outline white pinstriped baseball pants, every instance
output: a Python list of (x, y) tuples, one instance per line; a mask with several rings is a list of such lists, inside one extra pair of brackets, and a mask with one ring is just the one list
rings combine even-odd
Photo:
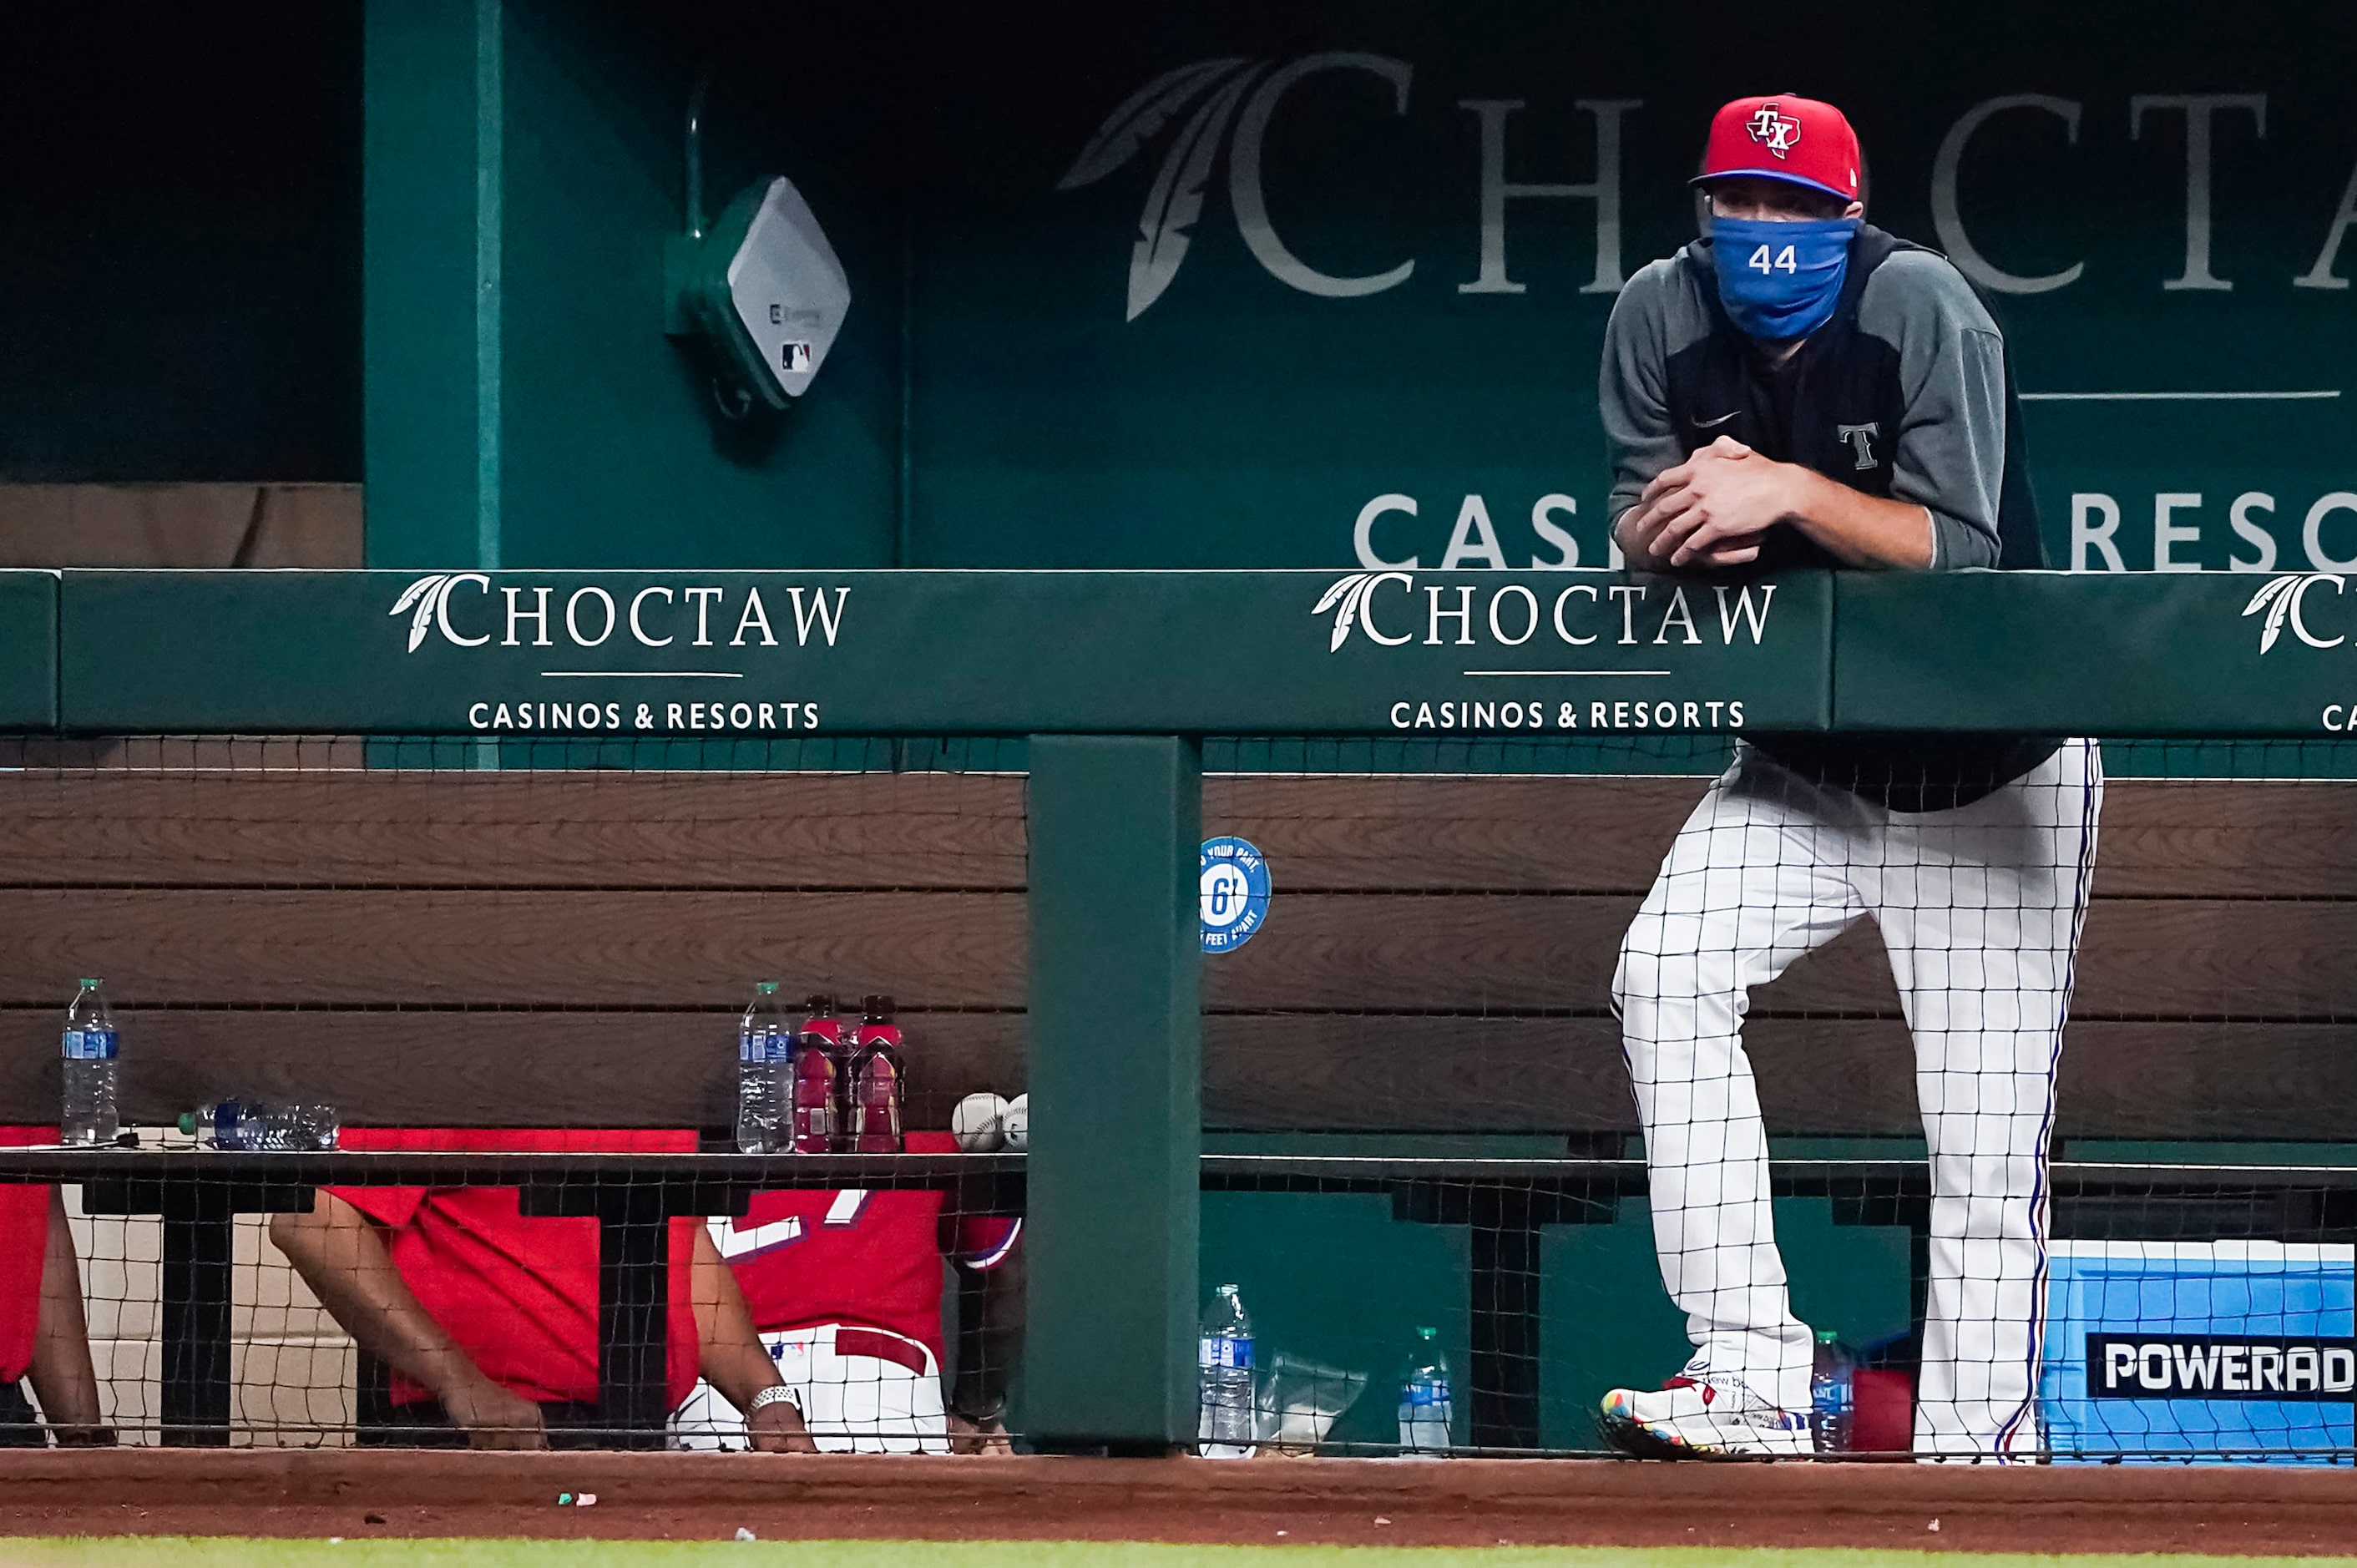
[(1697, 1347), (1688, 1374), (1732, 1376), (1783, 1410), (1809, 1409), (1813, 1336), (1792, 1315), (1772, 1223), (1766, 1142), (1753, 1073), (1739, 1036), (1749, 992), (1864, 918), (1878, 925), (1915, 1046), (1918, 1090), (1931, 1159), (1930, 1276), (1915, 1425), (1918, 1455), (1994, 1455), (2036, 1447), (2035, 1397), (2046, 1293), (2046, 1168), (2059, 1050), (2093, 857), (2104, 778), (2094, 743), (2072, 739), (2038, 769), (1958, 810), (1901, 814), (1806, 780), (1748, 746), (1687, 819), (1624, 941), (1613, 989), (1646, 1144), (1655, 1240), (1664, 1283)]
[[(906, 1336), (865, 1325), (826, 1324), (760, 1335), (819, 1449), (826, 1453), (949, 1453), (948, 1425), (939, 1369), (931, 1348)], [(737, 1450), (746, 1445), (743, 1417), (736, 1405), (701, 1379), (670, 1420), (673, 1447), (704, 1450)], [(923, 1371), (872, 1355), (842, 1353), (834, 1348), (837, 1328), (852, 1328), (865, 1337), (896, 1339), (927, 1364)]]

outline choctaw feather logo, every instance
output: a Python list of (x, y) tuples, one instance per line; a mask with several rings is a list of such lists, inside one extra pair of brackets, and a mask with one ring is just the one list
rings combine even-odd
[(1186, 254), (1203, 208), (1205, 186), (1245, 93), (1263, 66), (1243, 59), (1216, 59), (1186, 65), (1157, 78), (1117, 107), (1082, 150), (1056, 188), (1068, 191), (1092, 185), (1125, 166), (1190, 105), (1195, 106), (1168, 145), (1141, 215), (1128, 277), (1126, 319), (1135, 320), (1169, 287)]
[(2324, 581), (2332, 584), (2337, 593), (2345, 590), (2344, 578), (2332, 573), (2283, 575), (2271, 580), (2257, 590), (2241, 613), (2246, 618), (2266, 610), (2258, 650), (2264, 655), (2276, 644), (2287, 619), (2302, 641), (2313, 646), (2332, 646), (2309, 636), (2301, 619), (2302, 601), (2309, 589)]
[(1405, 586), (1413, 586), (1413, 578), (1406, 573), (1397, 571), (1350, 574), (1329, 585), (1310, 612), (1313, 616), (1336, 615), (1329, 639), (1329, 652), (1340, 651), (1353, 628), (1363, 618), (1365, 603), (1374, 588), (1385, 581), (1395, 581)]
[(1342, 578), (1329, 586), (1312, 609), (1312, 616), (1321, 616), (1339, 607), (1329, 644), (1329, 652), (1338, 650), (1347, 639), (1372, 581), (1372, 574), (1355, 574)]
[(448, 635), (447, 603), (451, 591), (461, 585), (470, 583), (488, 591), (490, 579), (479, 572), (452, 574), (432, 574), (420, 577), (406, 587), (388, 614), (393, 617), (414, 610), (406, 651), (414, 653), (437, 622)]

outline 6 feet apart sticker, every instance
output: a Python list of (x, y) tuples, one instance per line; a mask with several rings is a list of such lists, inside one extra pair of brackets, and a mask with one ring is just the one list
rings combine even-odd
[(1232, 951), (1249, 940), (1266, 920), (1271, 887), (1265, 859), (1255, 846), (1244, 839), (1230, 836), (1210, 839), (1201, 845), (1200, 878), (1201, 947), (1205, 954)]

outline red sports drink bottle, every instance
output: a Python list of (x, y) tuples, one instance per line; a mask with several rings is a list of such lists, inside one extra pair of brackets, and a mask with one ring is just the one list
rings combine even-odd
[(830, 996), (814, 994), (806, 1000), (807, 1015), (794, 1043), (791, 1147), (796, 1154), (834, 1153), (843, 1142), (844, 1055), (841, 1025), (834, 1015), (834, 999)]
[(888, 1154), (903, 1152), (905, 1083), (901, 1031), (891, 1022), (892, 998), (872, 993), (863, 999), (863, 1019), (855, 1035), (856, 1048), (847, 1079), (851, 1101), (850, 1131), (854, 1151), (863, 1154)]

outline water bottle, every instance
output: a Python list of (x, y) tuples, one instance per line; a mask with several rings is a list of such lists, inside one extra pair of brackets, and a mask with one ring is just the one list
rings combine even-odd
[(863, 1018), (854, 1036), (855, 1047), (848, 1074), (850, 1110), (849, 1139), (853, 1151), (863, 1154), (902, 1153), (905, 1102), (905, 1086), (901, 1033), (891, 1020), (893, 1003), (889, 996), (871, 994), (863, 999)]
[(100, 980), (84, 978), (69, 1008), (61, 1045), (63, 1089), (60, 1125), (61, 1141), (70, 1144), (111, 1144), (119, 1132), (117, 1085), (118, 1034)]
[(774, 982), (761, 982), (741, 1019), (738, 1041), (736, 1143), (740, 1154), (770, 1154), (782, 1150), (793, 1036)]
[(1437, 1329), (1424, 1326), (1416, 1330), (1417, 1341), (1402, 1372), (1398, 1410), (1398, 1442), (1402, 1455), (1445, 1455), (1450, 1451), (1452, 1413), (1451, 1387), (1448, 1367), (1437, 1341)]
[(1254, 1333), (1236, 1284), (1220, 1284), (1200, 1326), (1199, 1347), (1201, 1454), (1208, 1458), (1247, 1458), (1254, 1454)]
[(1832, 1330), (1816, 1332), (1811, 1387), (1812, 1396), (1811, 1426), (1815, 1450), (1821, 1453), (1843, 1453), (1850, 1451), (1855, 1404), (1854, 1377), (1856, 1359)]
[(844, 1050), (840, 1020), (836, 1017), (834, 998), (816, 993), (807, 999), (805, 1022), (794, 1039), (791, 1057), (791, 1104), (790, 1134), (792, 1153), (824, 1154), (844, 1146)]
[(275, 1104), (229, 1098), (201, 1107), (178, 1119), (180, 1132), (195, 1136), (200, 1146), (221, 1151), (329, 1152), (337, 1147), (339, 1125), (333, 1109), (325, 1105)]

